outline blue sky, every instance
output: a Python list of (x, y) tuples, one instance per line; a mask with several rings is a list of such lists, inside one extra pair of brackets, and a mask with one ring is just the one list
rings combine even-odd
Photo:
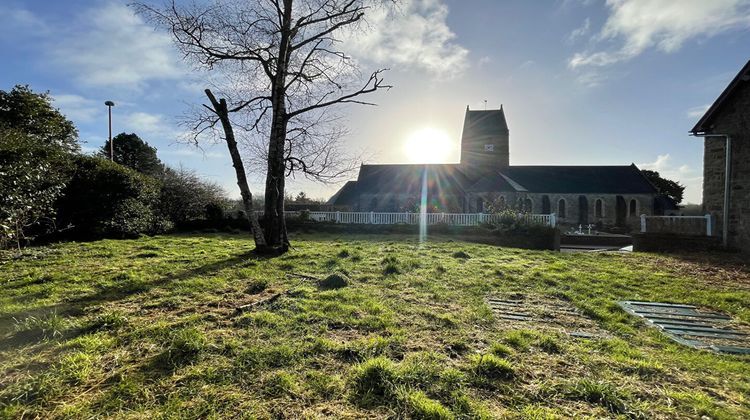
[[(420, 158), (406, 153), (404, 144), (415, 131), (425, 128), (446, 132), (449, 139), (446, 162), (456, 162), (464, 108), (504, 107), (511, 133), (511, 164), (636, 164), (643, 168), (652, 168), (687, 185), (687, 200), (696, 204), (701, 201), (702, 141), (686, 136), (690, 128), (750, 56), (750, 0), (607, 0), (510, 1), (490, 0), (413, 0), (406, 2), (394, 16), (379, 12), (371, 17), (371, 30), (348, 41), (348, 49), (365, 70), (389, 66), (386, 78), (395, 88), (372, 97), (379, 107), (342, 107), (350, 133), (345, 142), (353, 153), (363, 153), (369, 163), (412, 162)], [(178, 125), (179, 118), (201, 102), (204, 76), (185, 65), (165, 34), (155, 32), (121, 0), (81, 1), (4, 0), (0, 6), (0, 89), (9, 90), (14, 84), (29, 84), (35, 91), (50, 91), (60, 109), (78, 126), (86, 151), (101, 147), (107, 135), (105, 100), (115, 100), (114, 132), (135, 132), (157, 148), (161, 159), (171, 165), (188, 167), (224, 186), (233, 197), (238, 195), (229, 158), (222, 144), (202, 143), (201, 149), (177, 141), (185, 130)], [(290, 192), (302, 190), (315, 197), (329, 197), (339, 185), (321, 185), (303, 181), (291, 181)], [(260, 178), (255, 176), (254, 192), (262, 192)]]

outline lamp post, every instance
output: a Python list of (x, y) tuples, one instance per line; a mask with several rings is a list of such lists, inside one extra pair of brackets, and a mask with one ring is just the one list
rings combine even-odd
[(107, 100), (104, 104), (108, 107), (109, 125), (109, 137), (108, 135), (110, 146), (110, 160), (113, 161), (113, 152), (112, 131), (112, 107), (116, 104), (112, 101)]

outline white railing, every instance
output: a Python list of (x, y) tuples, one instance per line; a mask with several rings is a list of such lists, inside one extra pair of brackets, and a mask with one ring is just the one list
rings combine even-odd
[(711, 214), (707, 214), (704, 216), (653, 216), (641, 215), (641, 233), (652, 232), (687, 234), (693, 234), (713, 236), (713, 223)]
[[(332, 212), (310, 211), (308, 213), (310, 220), (321, 222), (332, 222), (346, 224), (378, 224), (385, 225), (408, 224), (414, 225), (422, 223), (422, 217), (427, 225), (445, 224), (459, 226), (473, 226), (485, 223), (499, 223), (503, 217), (509, 217), (505, 215), (477, 213), (427, 213), (423, 215), (419, 213), (379, 212)], [(556, 214), (525, 214), (519, 213), (513, 217), (525, 223), (544, 225), (552, 227), (556, 227)], [(285, 217), (297, 217), (303, 212), (285, 212)], [(262, 210), (257, 212), (259, 217), (263, 215)]]

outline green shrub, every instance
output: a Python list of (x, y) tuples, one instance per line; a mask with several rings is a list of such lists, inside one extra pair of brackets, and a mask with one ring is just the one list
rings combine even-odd
[(161, 215), (179, 227), (190, 227), (186, 225), (196, 221), (207, 221), (214, 227), (220, 228), (226, 218), (227, 211), (229, 204), (221, 187), (217, 184), (203, 180), (192, 170), (166, 168), (159, 177), (161, 184), (158, 209)]
[(54, 224), (48, 223), (54, 219), (54, 204), (60, 195), (69, 177), (69, 156), (59, 149), (46, 144), (24, 132), (6, 129), (0, 126), (0, 248), (15, 246), (19, 248), (35, 237), (52, 231)]
[(159, 198), (160, 185), (157, 180), (105, 159), (87, 156), (78, 156), (75, 161), (75, 172), (58, 203), (58, 226), (65, 227), (70, 226), (77, 235), (88, 238), (105, 237), (133, 237), (143, 234), (155, 234), (165, 231), (171, 227), (169, 221), (159, 216), (156, 210)]

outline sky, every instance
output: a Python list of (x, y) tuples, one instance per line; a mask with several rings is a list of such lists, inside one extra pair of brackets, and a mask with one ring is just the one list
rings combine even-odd
[[(369, 97), (377, 106), (346, 105), (340, 109), (349, 132), (345, 140), (348, 151), (365, 157), (367, 163), (405, 163), (438, 159), (447, 163), (459, 161), (459, 142), (465, 109), (504, 108), (510, 131), (510, 159), (512, 165), (637, 165), (643, 169), (653, 169), (686, 185), (686, 202), (701, 203), (703, 143), (687, 133), (750, 57), (750, 0), (551, 0), (547, 1), (455, 0), (406, 0), (397, 12), (376, 11), (369, 16), (369, 30), (348, 41), (346, 47), (365, 72), (387, 66), (386, 80), (394, 88)], [(202, 102), (205, 76), (184, 62), (167, 34), (156, 31), (121, 0), (3, 0), (0, 4), (0, 89), (8, 90), (17, 84), (27, 84), (37, 92), (49, 91), (59, 109), (78, 126), (84, 151), (91, 153), (103, 145), (107, 135), (106, 100), (113, 100), (113, 132), (135, 132), (158, 150), (158, 156), (169, 165), (194, 169), (198, 174), (223, 186), (231, 197), (240, 196), (226, 146), (206, 140), (197, 147), (182, 140), (185, 129), (179, 120)], [(304, 190), (310, 197), (329, 198), (341, 184), (323, 185), (295, 178), (287, 186), (292, 195)], [(252, 192), (263, 193), (260, 170), (252, 179)]]

